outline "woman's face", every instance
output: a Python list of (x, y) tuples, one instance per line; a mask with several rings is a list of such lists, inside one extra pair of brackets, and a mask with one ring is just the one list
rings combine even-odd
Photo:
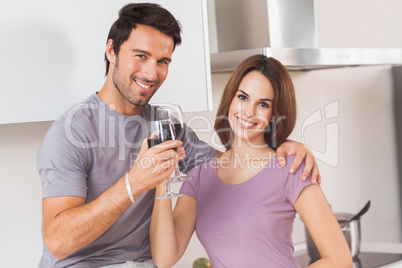
[(241, 82), (235, 96), (232, 101), (228, 113), (231, 129), (233, 130), (235, 142), (238, 139), (249, 141), (255, 145), (260, 145), (265, 144), (264, 137), (264, 131), (271, 119), (274, 96), (274, 91), (270, 81), (264, 75), (257, 71), (252, 71), (245, 76)]

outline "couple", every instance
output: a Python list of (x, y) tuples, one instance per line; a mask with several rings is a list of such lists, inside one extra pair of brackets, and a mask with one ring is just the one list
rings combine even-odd
[[(118, 19), (111, 27), (107, 41), (105, 56), (107, 77), (103, 88), (83, 102), (73, 115), (67, 113), (54, 122), (45, 137), (42, 145), (38, 152), (37, 163), (42, 182), (42, 203), (44, 248), (39, 267), (154, 267), (152, 257), (160, 266), (170, 266), (179, 258), (185, 247), (183, 243), (194, 229), (195, 222), (185, 227), (186, 233), (184, 237), (178, 232), (171, 233), (180, 239), (180, 252), (175, 252), (173, 260), (166, 259), (159, 245), (172, 245), (172, 236), (165, 241), (156, 241), (158, 232), (173, 231), (182, 227), (169, 222), (170, 230), (160, 229), (158, 218), (170, 220), (180, 211), (186, 211), (188, 219), (195, 219), (196, 210), (202, 203), (202, 199), (198, 199), (203, 188), (194, 188), (198, 182), (208, 183), (215, 178), (222, 187), (266, 183), (270, 180), (256, 179), (262, 172), (246, 168), (239, 170), (223, 165), (224, 160), (242, 152), (238, 142), (243, 140), (255, 144), (261, 145), (261, 128), (268, 123), (271, 115), (280, 118), (274, 111), (279, 108), (274, 106), (283, 102), (270, 77), (265, 80), (265, 90), (272, 84), (273, 95), (254, 95), (262, 78), (258, 71), (253, 71), (242, 77), (235, 75), (232, 83), (245, 85), (246, 81), (253, 83), (252, 87), (244, 86), (243, 92), (237, 92), (236, 86), (229, 86), (235, 95), (223, 100), (219, 114), (225, 114), (225, 109), (232, 111), (229, 115), (229, 122), (222, 122), (226, 129), (233, 127), (233, 139), (229, 138), (224, 144), (230, 148), (223, 155), (199, 140), (195, 133), (189, 128), (184, 142), (172, 141), (150, 148), (145, 143), (148, 133), (141, 128), (143, 120), (150, 121), (153, 110), (148, 101), (165, 80), (175, 47), (181, 43), (180, 26), (173, 16), (166, 10), (155, 4), (128, 4), (120, 10)], [(294, 191), (288, 201), (303, 204), (301, 210), (309, 212), (305, 218), (306, 224), (318, 229), (312, 234), (323, 257), (341, 256), (338, 251), (345, 246), (337, 229), (333, 226), (332, 215), (328, 209), (317, 185), (305, 187), (304, 193), (297, 200), (298, 191), (309, 182), (303, 182), (312, 170), (311, 180), (320, 182), (320, 178), (315, 161), (302, 144), (289, 141), (279, 146), (274, 157), (274, 150), (264, 144), (249, 152), (253, 158), (260, 159), (263, 165), (269, 166), (279, 159), (286, 162), (285, 152), (296, 153), (291, 168), (297, 170), (293, 175), (289, 174), (289, 165), (285, 168), (276, 168), (271, 172), (279, 172), (283, 178), (290, 178), (284, 189)], [(182, 187), (183, 195), (173, 215), (168, 213), (169, 202), (155, 202), (154, 212), (155, 191), (174, 170), (180, 158), (186, 167), (193, 168), (199, 158), (216, 166), (208, 171), (207, 165), (196, 168), (190, 173), (194, 178)], [(231, 196), (226, 201), (243, 205), (242, 212), (255, 211), (261, 208), (255, 203), (246, 209), (242, 201), (255, 196), (251, 193)], [(330, 245), (321, 241), (322, 228), (328, 228), (327, 221), (335, 231), (329, 235), (335, 239)], [(166, 159), (164, 166), (140, 166), (141, 159)], [(140, 148), (125, 144), (121, 149), (119, 137), (126, 137), (133, 145), (144, 140)], [(245, 224), (251, 221), (238, 215), (237, 219), (243, 233), (250, 229)], [(287, 126), (280, 139), (274, 137), (279, 144), (285, 140), (294, 126)], [(65, 133), (70, 133), (78, 143), (98, 146), (76, 146)], [(154, 213), (151, 231), (153, 251), (155, 255), (151, 256), (151, 247), (149, 238), (152, 212)], [(282, 215), (285, 219), (295, 213), (289, 204), (287, 213)], [(320, 203), (319, 210), (312, 213), (305, 203), (314, 208)], [(284, 247), (289, 254), (290, 246), (275, 244), (275, 248)], [(280, 225), (290, 224), (288, 220), (274, 227), (291, 230)], [(304, 157), (305, 165), (303, 170), (297, 168)], [(212, 173), (199, 180), (196, 174)], [(211, 190), (207, 190), (211, 197), (219, 197)], [(211, 255), (211, 259), (219, 267), (218, 260)], [(246, 112), (240, 111), (244, 105), (250, 109)], [(259, 189), (272, 188), (262, 184)], [(263, 99), (256, 104), (254, 98)], [(277, 251), (269, 249), (267, 255)], [(109, 132), (100, 132), (101, 127)], [(250, 99), (254, 107), (248, 106)], [(226, 220), (225, 214), (218, 215)], [(221, 128), (217, 122), (217, 132)], [(136, 155), (134, 164), (131, 158)], [(221, 204), (212, 203), (218, 208)], [(229, 107), (235, 101), (236, 106)], [(177, 152), (172, 149), (179, 147)]]

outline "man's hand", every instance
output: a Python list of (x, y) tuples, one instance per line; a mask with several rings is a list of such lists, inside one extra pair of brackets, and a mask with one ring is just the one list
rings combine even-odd
[(316, 182), (321, 185), (321, 177), (318, 168), (318, 166), (312, 153), (310, 149), (307, 148), (304, 144), (293, 141), (287, 141), (278, 147), (277, 152), (277, 158), (279, 162), (282, 167), (286, 166), (286, 160), (285, 155), (296, 155), (294, 160), (290, 168), (290, 172), (293, 173), (298, 168), (304, 158), (305, 161), (305, 166), (302, 175), (302, 181), (305, 181), (308, 175), (311, 173), (311, 181), (314, 185)]
[(148, 147), (147, 141), (145, 138), (136, 160), (133, 165), (131, 170), (129, 172), (130, 183), (135, 197), (144, 192), (154, 188), (161, 183), (172, 174), (179, 160), (183, 159), (185, 155), (184, 150), (182, 146), (182, 142), (178, 140), (173, 140), (167, 141), (149, 148)]

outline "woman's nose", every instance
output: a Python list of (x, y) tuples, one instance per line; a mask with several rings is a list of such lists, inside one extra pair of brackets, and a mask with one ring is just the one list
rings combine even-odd
[(254, 106), (250, 104), (245, 104), (243, 108), (244, 108), (243, 110), (246, 116), (250, 117), (254, 116), (255, 112), (254, 110)]

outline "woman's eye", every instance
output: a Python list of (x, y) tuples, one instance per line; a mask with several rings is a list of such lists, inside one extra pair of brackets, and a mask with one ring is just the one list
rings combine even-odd
[(269, 108), (269, 105), (267, 103), (263, 102), (259, 104), (261, 107), (265, 108)]
[(247, 100), (247, 97), (243, 95), (239, 95), (238, 98), (242, 100)]

